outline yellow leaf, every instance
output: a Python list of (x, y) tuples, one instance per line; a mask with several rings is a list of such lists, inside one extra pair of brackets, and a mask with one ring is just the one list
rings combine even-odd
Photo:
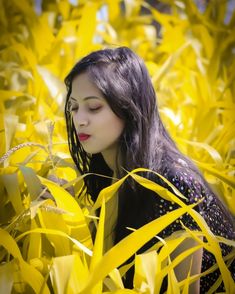
[[(53, 258), (53, 263), (51, 268), (51, 272), (50, 272), (53, 288), (56, 294), (62, 294), (66, 293), (66, 290), (68, 286), (69, 281), (73, 266), (75, 256), (71, 255), (66, 255), (68, 256), (64, 256)], [(74, 293), (75, 294), (75, 292), (70, 293)]]
[[(41, 251), (42, 249), (42, 244), (41, 235), (39, 234), (30, 234), (29, 239), (28, 252), (27, 256), (27, 260), (30, 260), (36, 258), (40, 258), (42, 253)], [(34, 218), (33, 220), (32, 218), (31, 223), (31, 230), (37, 228), (37, 224)]]
[(73, 265), (72, 270), (70, 276), (69, 283), (67, 289), (66, 294), (72, 294), (72, 293), (76, 294), (83, 288), (85, 284), (88, 279), (89, 275), (89, 271), (87, 266), (83, 257), (83, 261), (80, 256), (74, 254), (73, 257)]
[(21, 164), (19, 168), (23, 176), (29, 193), (32, 201), (36, 200), (42, 190), (42, 187), (40, 182), (37, 176), (36, 175), (35, 171), (31, 168), (22, 165)]
[(16, 241), (20, 240), (20, 239), (29, 234), (34, 233), (46, 234), (57, 235), (62, 237), (67, 238), (73, 242), (77, 247), (80, 250), (84, 252), (89, 256), (92, 256), (92, 251), (90, 250), (80, 242), (77, 240), (71, 237), (65, 233), (59, 230), (55, 230), (43, 228), (35, 228), (37, 229), (30, 230), (23, 233), (16, 237)]
[(23, 208), (22, 202), (20, 190), (18, 181), (17, 174), (15, 173), (11, 174), (3, 174), (1, 177), (8, 195), (9, 199), (11, 202), (16, 213), (19, 214), (24, 211), (24, 206)]
[(164, 228), (183, 214), (189, 209), (194, 206), (190, 206), (188, 207), (180, 208), (165, 215), (145, 225), (139, 229), (132, 233), (122, 240), (107, 252), (103, 257), (94, 270), (91, 274), (89, 281), (84, 289), (79, 293), (86, 293), (90, 291), (96, 284), (99, 281), (109, 274), (111, 270), (119, 266), (130, 257), (147, 242), (157, 234)]
[(11, 294), (12, 292), (12, 288), (14, 280), (12, 274), (14, 269), (13, 265), (13, 261), (0, 265), (0, 288), (2, 293), (7, 294)]
[[(100, 4), (99, 1), (96, 2), (86, 1), (82, 11), (82, 15), (80, 21), (78, 30), (77, 35), (77, 45), (75, 55), (78, 58), (83, 56), (89, 52), (87, 51), (91, 50), (91, 48), (93, 41), (95, 31), (97, 23), (96, 18), (97, 10)], [(87, 26), (87, 23), (89, 23), (89, 26)]]
[[(42, 228), (55, 230), (59, 228), (60, 231), (66, 233), (64, 234), (68, 234), (68, 229), (65, 223), (62, 215), (54, 213), (55, 212), (51, 211), (38, 210), (38, 215), (40, 223), (42, 227)], [(66, 238), (61, 238), (61, 237), (54, 234), (47, 234), (46, 236), (53, 246), (55, 251), (55, 255), (58, 256), (68, 255), (72, 253), (72, 249), (71, 242)]]
[(18, 260), (21, 273), (23, 281), (30, 285), (35, 292), (35, 293), (39, 293), (40, 292), (44, 294), (48, 294), (50, 293), (48, 288), (46, 284), (44, 283), (44, 279), (42, 275), (32, 266), (25, 262), (22, 257), (18, 246), (14, 239), (10, 236), (7, 232), (0, 228), (0, 243), (12, 256)]

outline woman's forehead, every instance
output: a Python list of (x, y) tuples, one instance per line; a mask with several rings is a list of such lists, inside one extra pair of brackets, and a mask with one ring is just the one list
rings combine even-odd
[(95, 98), (101, 99), (105, 99), (104, 95), (102, 93), (96, 85), (92, 82), (87, 73), (83, 73), (76, 76), (72, 82), (72, 89), (71, 94), (70, 96), (71, 100), (79, 100)]

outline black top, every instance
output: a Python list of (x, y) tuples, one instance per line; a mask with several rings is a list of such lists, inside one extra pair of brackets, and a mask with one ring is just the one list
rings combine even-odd
[[(181, 168), (172, 175), (172, 171), (166, 170), (163, 176), (169, 180), (187, 199), (186, 202), (183, 198), (182, 200), (189, 204), (195, 203), (204, 198), (202, 202), (194, 208), (196, 210), (202, 215), (212, 232), (216, 235), (224, 237), (231, 240), (235, 240), (235, 232), (230, 218), (224, 212), (224, 207), (210, 189), (206, 183), (202, 184), (190, 175), (193, 173)], [(155, 193), (152, 203), (150, 213), (145, 218), (145, 224), (175, 209), (179, 208), (178, 204), (166, 200), (160, 197), (156, 197)], [(192, 218), (191, 216), (186, 213), (177, 220), (171, 224), (158, 235), (163, 238), (164, 238), (170, 235), (174, 232), (182, 229), (181, 221), (186, 227), (192, 230), (200, 230), (196, 222)], [(220, 271), (218, 269), (212, 273), (200, 278), (200, 293), (206, 293), (220, 276)], [(214, 256), (204, 248), (203, 250), (202, 265), (201, 271), (203, 272), (212, 266), (216, 261)], [(124, 283), (127, 288), (132, 288), (133, 273), (134, 273), (132, 268), (127, 275)], [(158, 241), (155, 237), (138, 252), (140, 253), (154, 245)], [(221, 244), (222, 253), (223, 257), (230, 253), (232, 248), (224, 244)], [(235, 281), (235, 261), (233, 261), (229, 268), (233, 278)], [(220, 292), (224, 291), (224, 290), (223, 282), (216, 291)], [(161, 290), (162, 294), (166, 289), (166, 279)], [(173, 192), (171, 188), (168, 189)]]

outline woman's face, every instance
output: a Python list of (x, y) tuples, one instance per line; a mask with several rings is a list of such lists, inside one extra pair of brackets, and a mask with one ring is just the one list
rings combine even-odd
[(86, 152), (91, 154), (100, 153), (100, 152), (104, 155), (108, 152), (117, 152), (118, 140), (124, 129), (124, 122), (113, 112), (99, 89), (90, 81), (87, 73), (83, 73), (75, 77), (72, 83), (72, 91), (69, 99), (70, 103), (69, 103), (75, 128), (80, 142)]

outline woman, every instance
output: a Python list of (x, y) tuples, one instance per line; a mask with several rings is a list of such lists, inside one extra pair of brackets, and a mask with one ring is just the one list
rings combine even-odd
[[(232, 218), (219, 200), (212, 192), (200, 173), (188, 158), (181, 154), (164, 127), (158, 112), (155, 93), (148, 73), (143, 61), (136, 54), (126, 47), (101, 50), (92, 53), (80, 60), (72, 69), (65, 80), (68, 92), (65, 109), (69, 146), (72, 158), (81, 174), (91, 173), (101, 174), (108, 177), (102, 177), (91, 175), (84, 178), (86, 193), (95, 201), (100, 191), (111, 183), (110, 177), (121, 178), (129, 171), (139, 167), (150, 169), (162, 175), (184, 194), (189, 204), (204, 198), (195, 208), (204, 218), (214, 234), (234, 240), (234, 231)], [(117, 218), (109, 234), (114, 245), (131, 232), (126, 227), (138, 228), (152, 220), (174, 209), (179, 208), (177, 204), (164, 200), (151, 191), (143, 188), (129, 176), (118, 192), (118, 209)], [(198, 273), (207, 269), (215, 262), (214, 258), (207, 250), (194, 252), (191, 274)], [(191, 285), (190, 292), (197, 293), (205, 293), (218, 278), (218, 270), (200, 280)], [(190, 265), (190, 259), (179, 264), (175, 271), (179, 280), (186, 279)], [(182, 230), (181, 222), (176, 221), (161, 232), (160, 236), (165, 237), (178, 230)], [(158, 183), (172, 191), (170, 187), (153, 173), (147, 172), (141, 175)], [(197, 230), (198, 226), (187, 213), (181, 220), (186, 226), (193, 230)], [(133, 288), (133, 268), (127, 274), (124, 282), (126, 287)], [(194, 245), (194, 240), (182, 244), (175, 256), (181, 251)], [(142, 252), (153, 244), (157, 239), (153, 239), (138, 252)], [(223, 254), (227, 255), (231, 249), (223, 245)], [(223, 284), (219, 289), (223, 290)]]

